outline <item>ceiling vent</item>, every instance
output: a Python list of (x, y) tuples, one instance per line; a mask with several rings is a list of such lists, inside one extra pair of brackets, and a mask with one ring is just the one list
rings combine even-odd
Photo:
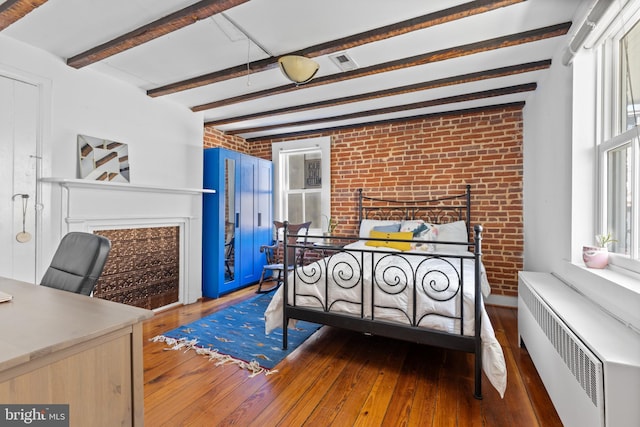
[(330, 59), (344, 72), (353, 70), (359, 67), (352, 58), (345, 52), (341, 52), (329, 56)]

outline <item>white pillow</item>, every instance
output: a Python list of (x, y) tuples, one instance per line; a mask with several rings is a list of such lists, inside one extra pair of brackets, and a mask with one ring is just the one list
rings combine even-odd
[(426, 222), (422, 220), (406, 220), (401, 223), (400, 230), (401, 232), (410, 231), (414, 234), (414, 239), (427, 240), (436, 240), (435, 236), (433, 232), (437, 226)]
[[(441, 224), (436, 225), (437, 233), (436, 241), (451, 242), (468, 242), (469, 240), (466, 225), (464, 221), (456, 221), (451, 223)], [(436, 244), (436, 251), (441, 252), (464, 252), (468, 251), (468, 246), (460, 245)]]
[(404, 220), (401, 222), (400, 231), (403, 232), (409, 231), (413, 232), (419, 227), (423, 224), (425, 224), (426, 223), (422, 220)]
[[(436, 240), (435, 226), (422, 220), (403, 220), (400, 229), (401, 232), (406, 231), (411, 231), (414, 235), (414, 240)], [(412, 250), (427, 251), (434, 251), (434, 244), (418, 243), (419, 244), (412, 243)]]
[(400, 225), (401, 221), (393, 220), (383, 220), (363, 219), (360, 225), (359, 237), (364, 238), (369, 238), (370, 232), (373, 228), (377, 226), (396, 225)]

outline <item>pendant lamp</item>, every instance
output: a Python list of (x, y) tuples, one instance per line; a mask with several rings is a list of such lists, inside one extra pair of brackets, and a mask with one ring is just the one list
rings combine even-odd
[(306, 83), (314, 77), (319, 68), (319, 64), (312, 60), (303, 56), (293, 55), (287, 55), (279, 58), (278, 62), (281, 70), (286, 77), (298, 85)]

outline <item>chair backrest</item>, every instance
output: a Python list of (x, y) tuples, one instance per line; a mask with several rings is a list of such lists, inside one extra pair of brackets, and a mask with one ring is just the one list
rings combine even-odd
[[(312, 222), (311, 221), (300, 224), (288, 224), (287, 232), (289, 233), (287, 244), (299, 244), (306, 245), (309, 229)], [(289, 248), (289, 252), (287, 256), (287, 261), (290, 266), (302, 264), (302, 259), (305, 251), (295, 247), (293, 248)], [(274, 221), (274, 225), (276, 230), (276, 235), (280, 244), (281, 237), (284, 238), (284, 236), (281, 236), (280, 231), (284, 229), (284, 222)], [(302, 242), (296, 237), (292, 237), (292, 235), (304, 235)]]
[(225, 243), (224, 248), (225, 246), (225, 260), (231, 260), (234, 255), (234, 253), (235, 237), (231, 237), (231, 239)]
[(105, 237), (91, 233), (71, 232), (63, 237), (54, 255), (50, 265), (43, 277), (41, 285), (86, 295), (91, 294), (104, 268), (111, 246), (110, 241)]

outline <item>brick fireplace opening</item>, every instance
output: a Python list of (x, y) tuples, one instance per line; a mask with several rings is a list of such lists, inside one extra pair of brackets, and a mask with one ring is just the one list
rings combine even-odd
[(154, 227), (96, 230), (92, 232), (107, 237), (111, 242), (111, 250), (102, 275), (96, 286), (93, 296), (99, 298), (148, 309), (155, 309), (179, 302), (180, 276), (180, 226), (159, 226)]

